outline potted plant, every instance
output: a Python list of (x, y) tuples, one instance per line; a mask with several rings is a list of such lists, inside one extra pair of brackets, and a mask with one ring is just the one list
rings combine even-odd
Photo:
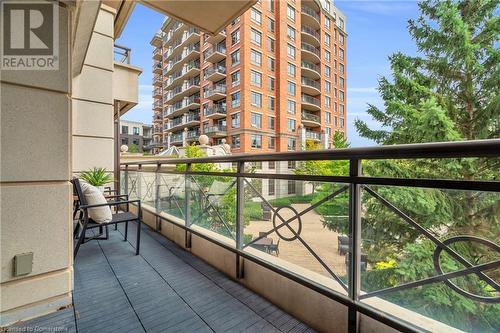
[(80, 174), (80, 178), (81, 178), (91, 185), (95, 186), (95, 187), (99, 188), (100, 191), (104, 193), (104, 185), (113, 181), (113, 176), (104, 168), (100, 168), (94, 167), (93, 169), (86, 171), (85, 171)]

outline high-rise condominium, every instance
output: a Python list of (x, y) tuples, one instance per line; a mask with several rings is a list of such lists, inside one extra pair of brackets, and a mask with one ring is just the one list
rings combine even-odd
[(225, 139), (235, 153), (287, 151), (304, 149), (307, 141), (316, 142), (323, 148), (329, 148), (334, 132), (345, 132), (346, 119), (346, 50), (345, 16), (330, 1), (318, 0), (307, 1), (295, 0), (261, 0), (217, 35), (202, 34), (196, 29), (169, 17), (159, 31), (150, 42), (154, 47), (153, 55), (154, 141), (158, 146), (157, 150), (175, 145), (187, 145), (198, 139), (199, 135), (206, 134), (215, 145)]

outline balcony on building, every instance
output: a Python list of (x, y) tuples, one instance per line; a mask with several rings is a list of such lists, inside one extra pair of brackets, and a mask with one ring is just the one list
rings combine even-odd
[(152, 104), (153, 104), (153, 110), (156, 111), (161, 111), (162, 109), (162, 101), (160, 99), (156, 99)]
[(318, 6), (314, 1), (303, 1), (301, 7), (301, 20), (302, 24), (308, 25), (312, 27), (321, 28), (320, 21), (319, 7)]
[(302, 25), (301, 28), (301, 35), (302, 41), (315, 46), (318, 47), (321, 45), (321, 40), (320, 33), (315, 29), (311, 27), (306, 25)]
[(208, 136), (210, 137), (219, 138), (226, 137), (227, 135), (227, 127), (225, 126), (216, 124), (216, 125), (204, 127), (203, 129), (203, 133)]
[(170, 136), (170, 143), (174, 145), (181, 145), (183, 142), (183, 133), (181, 132), (177, 133), (175, 133)]
[(175, 102), (173, 105), (168, 106), (167, 111), (167, 116), (168, 118), (172, 118), (179, 115), (191, 110), (199, 110), (200, 104), (200, 99), (199, 94), (195, 94), (188, 97), (184, 97), (183, 100)]
[(226, 38), (226, 34), (225, 30), (223, 30), (216, 34), (207, 34), (208, 36), (206, 40), (209, 43), (213, 45), (214, 45), (220, 42)]
[(309, 95), (316, 96), (320, 94), (321, 92), (321, 86), (320, 82), (306, 77), (301, 77), (301, 88), (302, 92)]
[(162, 59), (163, 55), (162, 54), (162, 50), (161, 45), (160, 47), (156, 47), (153, 52), (153, 59), (157, 61), (163, 60)]
[(302, 49), (301, 55), (303, 60), (309, 62), (315, 63), (319, 63), (321, 61), (321, 57), (319, 49), (315, 46), (311, 44), (302, 41), (301, 46), (301, 51)]
[(162, 81), (162, 75), (160, 74), (155, 74), (153, 77), (153, 86), (162, 86), (163, 82)]
[(190, 78), (199, 76), (200, 72), (200, 60), (192, 60), (187, 63), (184, 63), (183, 67), (177, 71), (168, 76), (166, 83), (166, 89), (170, 89), (176, 85), (180, 84), (184, 80)]
[(162, 73), (162, 69), (161, 62), (155, 62), (152, 67), (152, 70), (154, 74), (160, 74)]
[(214, 82), (220, 81), (226, 77), (226, 67), (218, 64), (215, 64), (214, 66), (208, 67), (203, 70), (204, 75), (203, 75), (205, 80), (208, 80)]
[(186, 141), (190, 142), (197, 141), (200, 135), (199, 127), (194, 129), (193, 129), (186, 132)]
[(320, 99), (306, 94), (302, 93), (301, 98), (301, 104), (303, 109), (311, 111), (320, 111), (321, 107), (321, 104)]
[(308, 127), (317, 127), (321, 126), (321, 119), (319, 115), (303, 110), (301, 116), (301, 120), (302, 124)]
[(305, 77), (307, 77), (314, 80), (317, 80), (321, 78), (321, 71), (320, 66), (314, 63), (302, 60), (301, 63), (301, 75)]
[(153, 89), (153, 98), (162, 98), (162, 89), (158, 87), (157, 87)]
[(209, 119), (214, 119), (225, 118), (227, 115), (227, 109), (225, 103), (223, 104), (215, 104), (207, 108), (204, 112), (204, 116)]
[(163, 32), (160, 31), (155, 33), (150, 43), (152, 46), (157, 47), (157, 48), (162, 46), (163, 34), (164, 36)]
[(204, 51), (203, 52), (203, 56), (204, 60), (212, 63), (216, 63), (226, 58), (226, 50), (225, 43), (220, 43), (218, 44), (210, 47)]
[(213, 86), (204, 91), (204, 98), (215, 101), (220, 100), (224, 98), (226, 98), (226, 85), (224, 84), (217, 84)]
[(200, 82), (199, 77), (193, 77), (183, 82), (182, 85), (177, 86), (172, 90), (169, 91), (166, 101), (167, 104), (172, 104), (179, 100), (182, 100), (184, 97), (192, 95), (200, 90)]
[(319, 142), (321, 139), (321, 134), (318, 132), (307, 130), (306, 129), (305, 135), (306, 139), (315, 141)]

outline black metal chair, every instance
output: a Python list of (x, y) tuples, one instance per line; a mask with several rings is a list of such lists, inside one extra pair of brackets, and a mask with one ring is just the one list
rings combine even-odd
[(279, 246), (280, 240), (279, 238), (276, 244), (272, 244), (268, 246), (268, 252), (269, 254), (276, 253), (276, 256), (279, 256)]
[[(74, 248), (74, 257), (75, 259), (81, 244), (93, 239), (107, 239), (108, 233), (107, 227), (114, 224), (116, 229), (118, 223), (125, 223), (125, 231), (124, 240), (127, 241), (128, 231), (128, 222), (137, 221), (136, 251), (136, 255), (139, 255), (140, 243), (141, 221), (142, 216), (141, 205), (141, 201), (137, 199), (135, 200), (128, 200), (128, 197), (124, 195), (108, 196), (108, 198), (113, 197), (117, 199), (123, 198), (125, 196), (127, 200), (122, 200), (110, 201), (106, 203), (90, 205), (87, 202), (81, 188), (80, 182), (78, 178), (73, 178), (72, 182), (74, 190), (78, 198), (78, 209), (81, 213), (80, 221), (82, 225), (79, 237)], [(112, 221), (105, 223), (98, 223), (92, 220), (89, 216), (89, 209), (103, 206), (118, 207), (125, 207), (125, 211), (112, 213)], [(102, 236), (102, 227), (106, 227), (106, 237), (102, 238), (94, 237), (86, 238), (86, 234), (87, 230), (99, 228)], [(138, 209), (138, 215), (129, 212), (129, 203), (137, 203)], [(75, 238), (78, 233), (77, 227), (74, 231)]]
[(344, 255), (348, 253), (349, 251), (349, 245), (350, 241), (348, 236), (344, 235), (338, 235), (338, 251), (339, 255)]

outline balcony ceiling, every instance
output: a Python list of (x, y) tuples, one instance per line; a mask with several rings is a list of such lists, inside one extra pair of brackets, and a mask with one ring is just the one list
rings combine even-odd
[(199, 28), (204, 31), (215, 35), (231, 22), (235, 18), (243, 13), (258, 1), (254, 0), (172, 0), (168, 1), (148, 0), (132, 1), (134, 0), (104, 0), (103, 3), (117, 10), (117, 15), (115, 19), (115, 38), (119, 37), (137, 1), (159, 12), (182, 21), (188, 24)]

